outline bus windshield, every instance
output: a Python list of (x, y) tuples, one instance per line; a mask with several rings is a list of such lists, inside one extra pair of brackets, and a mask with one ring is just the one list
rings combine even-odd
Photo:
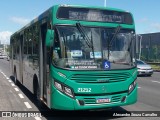
[(133, 51), (131, 45), (132, 47), (134, 36), (134, 31), (129, 29), (117, 28), (111, 28), (97, 27), (93, 27), (83, 26), (79, 24), (80, 25), (72, 26), (56, 26), (56, 37), (54, 41), (53, 50), (52, 61), (55, 66), (58, 67), (65, 69), (80, 70), (85, 69), (100, 70), (121, 69), (128, 69), (136, 66), (133, 62), (134, 55), (132, 51)]

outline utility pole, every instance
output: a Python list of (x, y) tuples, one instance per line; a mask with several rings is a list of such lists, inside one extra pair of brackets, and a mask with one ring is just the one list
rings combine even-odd
[(5, 54), (5, 44), (3, 44), (3, 54)]
[(141, 51), (142, 47), (142, 42), (141, 44), (142, 40), (142, 36), (140, 35), (139, 34), (140, 39), (139, 37), (139, 61), (141, 57), (141, 53), (142, 49)]
[(104, 7), (106, 7), (106, 4), (107, 0), (104, 0)]

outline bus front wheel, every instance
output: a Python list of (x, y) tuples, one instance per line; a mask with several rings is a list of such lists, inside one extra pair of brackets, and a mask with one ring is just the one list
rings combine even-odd
[(18, 85), (17, 76), (16, 71), (14, 71), (14, 84), (17, 85)]
[(36, 101), (37, 106), (38, 104), (38, 107), (43, 108), (42, 101), (40, 99), (40, 88), (38, 83), (37, 80), (34, 80), (34, 85), (33, 83), (34, 87), (34, 94)]

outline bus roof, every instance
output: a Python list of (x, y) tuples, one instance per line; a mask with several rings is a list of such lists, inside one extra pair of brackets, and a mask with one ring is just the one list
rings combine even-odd
[(59, 5), (55, 5), (51, 7), (63, 7), (61, 6), (66, 7), (73, 7), (86, 8), (98, 9), (105, 10), (110, 10), (122, 12), (128, 12), (130, 11), (126, 11), (122, 9), (114, 8), (109, 7), (97, 6), (93, 6), (79, 5), (73, 5), (65, 4), (61, 4)]
[(26, 25), (19, 30), (12, 34), (11, 37), (16, 34), (22, 31), (31, 25), (35, 23), (45, 17), (46, 15), (50, 10), (57, 9), (60, 7), (70, 7), (85, 8), (90, 8), (94, 9), (107, 10), (115, 11), (122, 12), (130, 13), (131, 12), (120, 9), (107, 7), (95, 6), (91, 6), (77, 5), (62, 4), (58, 4), (60, 5), (55, 5), (51, 7), (47, 10), (34, 19)]

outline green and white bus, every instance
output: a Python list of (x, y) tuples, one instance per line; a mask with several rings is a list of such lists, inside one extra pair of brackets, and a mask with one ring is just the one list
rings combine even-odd
[(135, 26), (132, 14), (124, 10), (102, 7), (97, 7), (74, 5), (55, 5), (49, 9), (11, 36), (10, 43), (11, 48), (10, 57), (11, 55), (10, 61), (12, 72), (14, 76), (15, 84), (20, 83), (23, 85), (34, 94), (38, 100), (44, 102), (50, 109), (69, 110), (90, 110), (97, 109), (134, 104), (137, 100), (137, 85), (136, 81), (137, 77), (137, 70), (135, 61), (136, 57), (136, 47)]

